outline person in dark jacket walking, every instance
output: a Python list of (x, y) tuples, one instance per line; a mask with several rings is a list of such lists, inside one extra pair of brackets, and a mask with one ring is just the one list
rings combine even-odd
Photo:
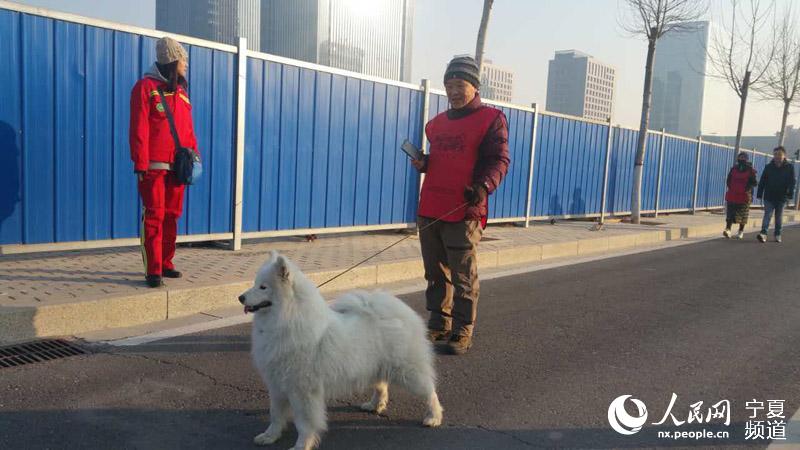
[(428, 339), (432, 341), (449, 339), (448, 346), (452, 354), (463, 354), (471, 347), (479, 294), (479, 285), (477, 269), (477, 247), (485, 227), (488, 213), (488, 196), (496, 190), (506, 175), (510, 161), (508, 146), (508, 127), (506, 118), (502, 111), (482, 104), (478, 91), (480, 84), (480, 73), (476, 61), (470, 57), (456, 57), (449, 63), (444, 76), (445, 87), (451, 108), (429, 121), (425, 128), (431, 151), (421, 159), (411, 161), (415, 168), (426, 175), (422, 188), (418, 214), (419, 236), (426, 278), (428, 285), (426, 292), (427, 308), (430, 312)]
[(194, 132), (186, 80), (188, 68), (188, 54), (181, 44), (167, 36), (156, 43), (157, 60), (132, 89), (129, 137), (131, 157), (138, 180), (138, 188), (144, 207), (142, 234), (142, 252), (146, 273), (146, 282), (151, 287), (163, 286), (162, 277), (179, 278), (183, 275), (176, 270), (172, 260), (175, 254), (178, 219), (182, 213), (183, 198), (185, 185), (179, 182), (173, 171), (172, 165), (175, 156), (176, 148), (159, 90), (163, 92), (166, 103), (174, 118), (176, 130), (182, 146), (193, 149), (197, 154), (197, 142)]
[(757, 237), (760, 242), (764, 243), (767, 239), (767, 234), (773, 212), (775, 216), (775, 225), (774, 236), (776, 242), (782, 242), (781, 233), (782, 229), (783, 211), (786, 202), (793, 197), (795, 186), (795, 175), (792, 165), (787, 162), (785, 149), (781, 145), (774, 150), (773, 160), (765, 167), (758, 185), (757, 197), (764, 200), (764, 215), (761, 231)]
[(727, 177), (727, 191), (725, 197), (727, 204), (727, 212), (726, 227), (723, 233), (726, 239), (731, 237), (731, 227), (733, 223), (739, 223), (739, 229), (736, 236), (739, 240), (743, 238), (745, 227), (749, 220), (749, 210), (752, 199), (752, 193), (753, 189), (757, 184), (757, 173), (749, 162), (747, 153), (741, 152), (737, 157), (737, 163), (731, 168)]

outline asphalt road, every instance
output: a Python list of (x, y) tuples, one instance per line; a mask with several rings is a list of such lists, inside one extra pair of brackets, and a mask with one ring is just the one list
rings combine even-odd
[[(746, 439), (746, 423), (753, 411), (745, 408), (748, 401), (782, 400), (787, 421), (800, 406), (800, 352), (796, 344), (800, 341), (800, 229), (786, 229), (783, 244), (758, 244), (751, 234), (743, 241), (719, 240), (484, 281), (474, 348), (465, 357), (439, 356), (436, 363), (440, 376), (439, 394), (445, 409), (445, 426), (432, 430), (419, 426), (425, 408), (402, 392), (392, 391), (387, 415), (379, 417), (359, 412), (356, 407), (367, 395), (329, 406), (330, 431), (323, 437), (322, 449), (458, 449), (696, 447), (765, 448), (769, 441)], [(267, 395), (249, 361), (249, 328), (249, 324), (128, 348), (103, 348), (90, 355), (0, 370), (0, 448), (193, 449), (247, 449), (267, 424)], [(649, 417), (642, 431), (624, 436), (610, 429), (608, 417), (609, 403), (626, 393), (645, 403)], [(677, 420), (686, 421), (692, 404), (703, 400), (702, 412), (721, 400), (730, 400), (730, 426), (720, 423), (652, 425), (664, 416), (673, 393), (678, 394), (672, 412)], [(729, 439), (673, 440), (659, 438), (658, 431), (696, 431), (702, 429), (729, 432)], [(296, 436), (292, 429), (272, 448), (290, 448)], [(422, 313), (422, 293), (403, 297)], [(754, 420), (765, 420), (766, 409)]]

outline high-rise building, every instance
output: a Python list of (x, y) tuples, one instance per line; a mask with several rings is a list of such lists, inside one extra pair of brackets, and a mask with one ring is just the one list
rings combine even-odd
[(481, 86), (480, 90), (482, 98), (510, 103), (512, 101), (513, 89), (513, 71), (493, 64), (491, 60), (484, 59), (481, 68)]
[(613, 67), (600, 61), (589, 55), (575, 50), (556, 51), (554, 58), (549, 62), (546, 109), (550, 111), (598, 120), (606, 120), (612, 116), (614, 110), (616, 73)]
[(261, 21), (263, 26), (261, 51), (277, 55), (395, 80), (410, 81), (411, 73), (411, 43), (414, 0), (263, 0)]
[(713, 25), (707, 21), (686, 23), (685, 31), (666, 33), (658, 42), (653, 72), (653, 88), (649, 127), (656, 130), (663, 129), (670, 133), (691, 137), (695, 137), (702, 134), (730, 134), (731, 130), (735, 130), (735, 117), (738, 112), (738, 104), (732, 91), (723, 81), (708, 75), (713, 71), (708, 56), (709, 45), (714, 38)]
[(238, 37), (247, 37), (248, 48), (259, 52), (261, 43), (261, 0), (156, 0), (156, 28), (160, 30), (234, 45), (238, 45)]

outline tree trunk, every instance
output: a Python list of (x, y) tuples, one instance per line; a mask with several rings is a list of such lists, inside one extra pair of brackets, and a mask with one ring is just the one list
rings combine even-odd
[(641, 196), (643, 172), (643, 168), (645, 156), (652, 91), (652, 78), (657, 38), (656, 30), (651, 30), (651, 37), (648, 43), (648, 51), (647, 53), (641, 117), (635, 162), (633, 176), (633, 182), (631, 200), (631, 223), (636, 224), (640, 223)]
[(475, 59), (480, 70), (482, 67), (484, 49), (487, 31), (493, 0), (484, 0), (483, 11), (478, 34), (475, 55)]
[(791, 101), (784, 100), (784, 107), (782, 115), (782, 119), (780, 131), (779, 136), (779, 146), (784, 146), (785, 140), (785, 134), (789, 112), (790, 106)]
[(741, 87), (740, 106), (734, 152), (734, 162), (740, 150), (743, 125), (746, 103), (749, 91), (751, 72), (747, 70)]

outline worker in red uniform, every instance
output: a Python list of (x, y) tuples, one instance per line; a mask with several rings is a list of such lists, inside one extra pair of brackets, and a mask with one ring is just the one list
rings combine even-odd
[(443, 79), (451, 108), (429, 121), (425, 127), (430, 146), (429, 154), (412, 162), (415, 168), (426, 175), (422, 188), (418, 214), (419, 237), (425, 272), (427, 308), (430, 312), (428, 337), (432, 341), (449, 339), (448, 346), (450, 352), (457, 355), (464, 354), (471, 346), (479, 296), (479, 286), (477, 264), (477, 247), (488, 217), (488, 196), (498, 188), (506, 174), (510, 163), (507, 120), (502, 111), (482, 104), (478, 90), (480, 86), (480, 69), (473, 57), (455, 57), (448, 65)]
[(146, 273), (147, 284), (151, 287), (159, 287), (163, 285), (162, 277), (181, 278), (181, 272), (177, 271), (173, 263), (176, 245), (177, 222), (182, 213), (183, 196), (185, 185), (179, 183), (172, 170), (176, 147), (159, 90), (163, 92), (165, 101), (173, 116), (180, 145), (198, 151), (191, 114), (191, 105), (187, 91), (188, 54), (181, 44), (169, 37), (164, 37), (156, 43), (157, 60), (132, 89), (129, 137), (131, 157), (138, 180), (138, 188), (144, 207), (142, 234), (142, 252)]

